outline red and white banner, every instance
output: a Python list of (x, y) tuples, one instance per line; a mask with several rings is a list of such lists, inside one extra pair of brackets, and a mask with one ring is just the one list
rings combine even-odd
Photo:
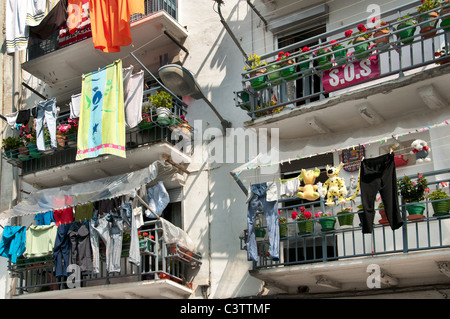
[(378, 57), (375, 56), (368, 59), (364, 59), (353, 62), (324, 71), (323, 76), (323, 86), (326, 92), (332, 92), (353, 85), (371, 78), (376, 78), (380, 76), (379, 61)]
[(69, 1), (68, 8), (68, 17), (66, 25), (60, 29), (59, 42), (59, 47), (63, 47), (73, 43), (92, 36), (89, 12), (89, 0), (79, 0), (77, 1)]

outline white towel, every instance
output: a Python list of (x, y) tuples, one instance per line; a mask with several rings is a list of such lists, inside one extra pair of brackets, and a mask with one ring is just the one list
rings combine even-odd
[(142, 120), (143, 89), (144, 87), (144, 73), (142, 70), (139, 72), (131, 75), (124, 87), (125, 113), (125, 120), (127, 128), (132, 128), (138, 125)]
[(81, 93), (79, 93), (71, 96), (70, 111), (70, 119), (79, 118), (80, 113), (81, 99)]

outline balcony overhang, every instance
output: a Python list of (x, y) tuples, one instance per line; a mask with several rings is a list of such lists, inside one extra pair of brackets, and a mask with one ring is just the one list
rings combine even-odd
[[(380, 256), (345, 259), (329, 262), (287, 266), (264, 269), (250, 270), (251, 275), (265, 282), (266, 286), (280, 290), (285, 293), (294, 294), (302, 293), (305, 297), (309, 296), (313, 297), (322, 294), (335, 297), (339, 294), (351, 293), (355, 295), (385, 293), (392, 289), (399, 290), (417, 286), (450, 285), (449, 269), (450, 261), (450, 249), (439, 249), (437, 250)], [(381, 277), (381, 288), (368, 287), (368, 279), (371, 274), (372, 265), (379, 266)]]
[(81, 92), (81, 75), (91, 72), (107, 65), (118, 59), (122, 59), (124, 66), (134, 65), (134, 70), (138, 71), (143, 68), (129, 55), (132, 51), (151, 72), (157, 72), (158, 68), (167, 63), (179, 61), (180, 46), (188, 36), (186, 29), (182, 26), (165, 11), (159, 11), (131, 23), (131, 32), (133, 43), (125, 47), (121, 47), (121, 51), (116, 53), (106, 53), (94, 48), (92, 38), (88, 38), (76, 43), (23, 63), (22, 69), (48, 84), (51, 92), (44, 92), (49, 97), (56, 97), (58, 101), (70, 101), (71, 95)]
[[(398, 122), (413, 116), (422, 119), (422, 124), (426, 126), (426, 115), (431, 113), (435, 115), (441, 113), (443, 117), (448, 116), (450, 101), (450, 93), (446, 85), (450, 79), (450, 65), (444, 65), (437, 67), (433, 66), (409, 72), (402, 77), (397, 75), (372, 81), (365, 84), (334, 92), (328, 98), (291, 108), (286, 108), (280, 112), (245, 122), (245, 128), (278, 128), (280, 139), (313, 139), (318, 140), (326, 134), (336, 135), (349, 133), (353, 137), (360, 131), (365, 132), (378, 125), (387, 125), (394, 120)], [(363, 133), (362, 138), (365, 142), (367, 138)], [(369, 118), (365, 113), (371, 113)]]
[[(107, 155), (99, 157), (71, 163), (52, 168), (31, 173), (22, 176), (22, 181), (25, 182), (38, 189), (50, 188), (96, 180), (96, 179), (128, 173), (147, 167), (156, 160), (165, 159), (168, 155), (174, 163), (189, 163), (191, 159), (185, 154), (171, 144), (166, 142), (161, 142), (155, 144), (142, 146), (126, 152), (127, 157), (123, 158), (112, 155)], [(173, 188), (180, 187), (184, 182), (183, 174), (176, 174), (169, 180), (164, 181), (167, 188)]]
[(70, 289), (44, 292), (27, 294), (13, 297), (15, 299), (146, 299), (150, 298), (161, 299), (182, 299), (187, 298), (192, 294), (192, 290), (187, 287), (167, 279), (162, 279), (158, 280), (154, 280), (125, 283), (121, 283), (91, 287), (76, 288)]

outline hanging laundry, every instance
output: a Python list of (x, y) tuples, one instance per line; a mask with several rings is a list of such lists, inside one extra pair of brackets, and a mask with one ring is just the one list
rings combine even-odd
[(138, 13), (145, 14), (144, 0), (90, 0), (90, 14), (94, 47), (103, 51), (104, 52), (119, 52), (121, 46), (129, 46), (132, 42), (129, 21), (132, 14)]
[(68, 232), (68, 236), (70, 240), (71, 244), (71, 263), (80, 266), (80, 271), (84, 274), (92, 273), (93, 270), (92, 255), (90, 240), (89, 221), (84, 221), (82, 222), (76, 222), (72, 223), (70, 228)]
[(51, 147), (56, 148), (56, 121), (57, 115), (56, 98), (52, 98), (41, 102), (36, 106), (37, 117), (36, 115), (36, 142), (38, 150), (43, 151), (45, 150), (44, 121), (45, 121), (51, 140)]
[(16, 125), (16, 120), (18, 116), (19, 111), (15, 111), (17, 112), (14, 112), (5, 116), (7, 120), (8, 126), (9, 124), (12, 129), (15, 129)]
[(67, 277), (67, 267), (71, 262), (71, 241), (68, 235), (68, 232), (72, 225), (73, 224), (62, 224), (57, 227), (55, 242), (53, 249), (53, 256), (55, 267), (55, 277)]
[(49, 212), (35, 214), (37, 215), (35, 216), (34, 220), (38, 221), (35, 223), (39, 226), (44, 225), (49, 225), (56, 222), (55, 221), (53, 215), (53, 211), (47, 211)]
[(50, 255), (53, 253), (56, 238), (57, 230), (57, 225), (45, 225), (39, 226), (35, 225), (31, 225), (29, 229), (26, 234), (26, 249), (23, 255), (28, 258), (35, 257), (40, 257)]
[(156, 215), (161, 216), (163, 211), (167, 206), (170, 201), (170, 198), (168, 193), (164, 186), (163, 182), (159, 181), (157, 184), (150, 188), (148, 188), (148, 194), (150, 198), (148, 205), (151, 209), (151, 212), (148, 208), (145, 212), (146, 216), (150, 218), (156, 218), (152, 212), (153, 211)]
[(36, 26), (43, 20), (47, 12), (47, 0), (7, 0), (6, 4), (5, 21), (5, 31), (7, 54), (26, 49), (28, 45), (29, 30), (28, 26)]
[(86, 203), (88, 204), (80, 205), (76, 206), (75, 209), (75, 218), (74, 216), (75, 221), (79, 221), (80, 222), (85, 220), (89, 220), (93, 217), (94, 211), (94, 204), (92, 203)]
[(91, 27), (91, 22), (89, 12), (89, 0), (68, 0), (67, 13), (67, 23), (60, 29), (59, 40), (59, 47), (63, 47), (73, 43), (92, 36)]
[(143, 101), (144, 79), (144, 72), (141, 70), (140, 72), (131, 75), (129, 79), (124, 86), (125, 112), (125, 118), (127, 128), (132, 128), (138, 125), (142, 120), (142, 107)]
[(43, 40), (48, 38), (66, 24), (68, 16), (67, 12), (68, 0), (60, 0), (51, 10), (39, 24), (35, 26), (29, 28), (29, 33), (30, 37), (41, 39)]
[(81, 160), (87, 158), (97, 157), (102, 154), (110, 154), (125, 158), (126, 157), (125, 146), (125, 118), (123, 92), (122, 65), (122, 61), (118, 60), (112, 64), (98, 71), (83, 76), (79, 127), (78, 134), (77, 151), (76, 160)]
[(70, 119), (79, 118), (80, 113), (81, 99), (81, 93), (79, 93), (71, 96), (70, 111)]
[(1, 241), (0, 242), (0, 256), (8, 258), (14, 263), (16, 263), (18, 257), (22, 256), (25, 251), (26, 247), (26, 228), (23, 226), (12, 226), (8, 225), (4, 227)]
[(54, 210), (53, 214), (56, 225), (67, 224), (72, 223), (74, 220), (74, 216), (73, 209), (72, 207), (68, 207), (63, 209), (58, 210)]

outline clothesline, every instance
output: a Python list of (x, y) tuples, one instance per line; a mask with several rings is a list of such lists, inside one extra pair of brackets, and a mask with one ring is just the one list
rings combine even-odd
[(411, 134), (424, 132), (429, 130), (433, 128), (445, 126), (449, 125), (449, 120), (444, 120), (442, 123), (421, 127), (414, 130), (409, 130), (402, 133), (380, 138), (378, 139), (365, 142), (359, 144), (349, 145), (345, 147), (340, 148), (336, 148), (326, 151), (320, 153), (316, 153), (305, 156), (297, 156), (293, 158), (285, 159), (267, 164), (252, 166), (252, 161), (258, 158), (251, 159), (249, 157), (247, 165), (243, 165), (231, 172), (238, 180), (242, 171), (247, 170), (251, 170), (278, 165), (282, 165), (286, 163), (291, 163), (291, 161), (299, 160), (325, 154), (338, 152), (344, 150), (353, 149), (353, 150), (357, 147), (363, 146), (364, 148), (368, 145), (375, 143), (379, 143), (380, 145), (385, 144), (390, 140), (398, 141), (398, 138), (407, 135)]

